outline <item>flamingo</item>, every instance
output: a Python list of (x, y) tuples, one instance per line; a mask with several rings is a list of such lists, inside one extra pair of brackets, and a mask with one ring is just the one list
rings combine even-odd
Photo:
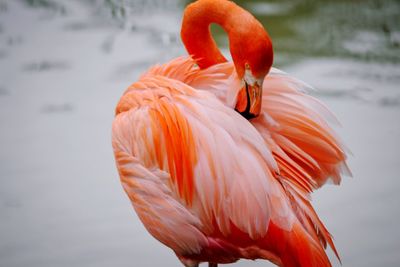
[[(330, 234), (311, 205), (310, 194), (330, 180), (337, 185), (348, 170), (346, 163), (346, 149), (329, 124), (336, 121), (333, 114), (319, 101), (306, 93), (307, 84), (273, 67), (273, 52), (271, 40), (264, 28), (251, 14), (234, 3), (226, 0), (199, 0), (186, 7), (182, 23), (181, 38), (190, 56), (179, 57), (165, 64), (153, 66), (125, 91), (117, 106), (112, 128), (112, 145), (122, 185), (140, 219), (149, 233), (162, 243), (172, 249), (184, 266), (194, 267), (205, 261), (211, 267), (244, 259), (265, 259), (279, 266), (332, 266), (325, 250), (328, 244), (340, 260)], [(219, 24), (228, 34), (233, 62), (228, 62), (218, 49), (209, 29), (211, 23)]]

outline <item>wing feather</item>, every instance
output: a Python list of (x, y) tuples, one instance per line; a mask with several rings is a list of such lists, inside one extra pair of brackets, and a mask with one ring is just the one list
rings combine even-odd
[[(117, 115), (113, 130), (114, 149), (123, 185), (138, 211), (135, 201), (140, 200), (148, 189), (155, 191), (155, 185), (144, 181), (144, 173), (137, 174), (137, 170), (164, 173), (170, 178), (162, 184), (168, 187), (168, 198), (165, 193), (147, 205), (145, 211), (160, 212), (159, 208), (152, 210), (166, 197), (171, 202), (199, 218), (201, 223), (195, 225), (200, 232), (210, 235), (215, 232), (220, 232), (227, 236), (231, 234), (233, 225), (256, 240), (267, 234), (269, 222), (273, 221), (282, 228), (290, 230), (293, 220), (293, 215), (282, 187), (272, 175), (279, 170), (271, 152), (266, 146), (262, 137), (250, 123), (230, 108), (222, 104), (213, 94), (203, 91), (197, 91), (182, 82), (164, 77), (145, 77), (126, 90), (117, 107)], [(128, 169), (134, 166), (128, 161), (134, 159), (136, 163), (134, 171)], [(120, 150), (126, 153), (122, 158)], [(162, 213), (158, 217), (169, 215)], [(186, 225), (194, 225), (186, 221)], [(138, 180), (143, 182), (138, 186)], [(154, 236), (159, 237), (158, 231)]]
[[(276, 231), (275, 226), (296, 235), (304, 228), (307, 234), (302, 236), (302, 242), (310, 237), (325, 248), (328, 243), (337, 255), (331, 236), (311, 206), (309, 194), (330, 179), (336, 184), (340, 183), (342, 173), (346, 173), (346, 149), (329, 124), (338, 122), (333, 114), (320, 102), (306, 93), (308, 85), (276, 69), (271, 72), (264, 81), (263, 96), (263, 115), (248, 122), (233, 110), (240, 83), (230, 63), (219, 64), (201, 71), (190, 58), (178, 58), (167, 64), (155, 66), (142, 76), (140, 80), (127, 89), (116, 109), (117, 116), (112, 136), (120, 146), (113, 146), (122, 182), (139, 215), (146, 225), (147, 220), (151, 220), (149, 230), (159, 240), (177, 251), (183, 251), (193, 244), (191, 252), (215, 242), (205, 238), (217, 232), (228, 238), (239, 230), (256, 240), (266, 235), (270, 227), (272, 232)], [(187, 235), (180, 235), (171, 228), (183, 225), (189, 231)], [(315, 247), (325, 262), (325, 254)], [(297, 234), (292, 233), (296, 224)], [(175, 222), (171, 214), (178, 217)], [(151, 179), (147, 181), (147, 174)]]
[(279, 167), (280, 174), (276, 176), (281, 182), (288, 196), (292, 201), (290, 202), (297, 217), (310, 235), (320, 242), (325, 248), (328, 243), (338, 258), (340, 259), (330, 234), (318, 217), (310, 202), (309, 194), (314, 190), (325, 184), (328, 179), (332, 179), (335, 184), (339, 184), (341, 180), (341, 173), (346, 173), (346, 149), (328, 122), (338, 122), (333, 114), (320, 102), (306, 93), (309, 88), (306, 84), (274, 68), (264, 81), (263, 96), (263, 116), (255, 119), (252, 123), (260, 132), (264, 133), (264, 138), (270, 147)]
[[(309, 194), (313, 191), (326, 183), (330, 178), (336, 184), (340, 183), (342, 173), (351, 175), (346, 163), (346, 154), (347, 150), (337, 135), (331, 127), (330, 123), (339, 124), (337, 119), (329, 109), (315, 98), (306, 93), (312, 88), (305, 83), (277, 69), (273, 68), (264, 81), (263, 94), (263, 115), (250, 121), (261, 136), (272, 153), (276, 165), (272, 164), (270, 169), (279, 171), (273, 174), (286, 190), (286, 194), (291, 200), (292, 208), (310, 235), (321, 242), (324, 246), (328, 243), (337, 255), (331, 236), (319, 219), (311, 205)], [(232, 108), (236, 101), (236, 97), (240, 84), (231, 62), (212, 66), (204, 70), (193, 69), (180, 79), (199, 90), (204, 90), (213, 94), (227, 106)], [(190, 64), (189, 58), (186, 63)]]

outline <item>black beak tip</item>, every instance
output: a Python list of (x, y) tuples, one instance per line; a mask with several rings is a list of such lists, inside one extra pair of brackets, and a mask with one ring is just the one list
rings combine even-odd
[(235, 110), (245, 118), (248, 120), (255, 118), (256, 116), (248, 111), (248, 109), (244, 110), (246, 111), (240, 112), (239, 111), (235, 109)]

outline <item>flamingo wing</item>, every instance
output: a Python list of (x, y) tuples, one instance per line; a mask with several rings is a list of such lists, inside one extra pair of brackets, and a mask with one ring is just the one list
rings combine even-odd
[(123, 186), (140, 218), (150, 233), (159, 240), (173, 249), (177, 254), (186, 255), (198, 254), (201, 249), (211, 245), (214, 232), (227, 236), (233, 235), (232, 225), (253, 239), (259, 239), (266, 235), (270, 221), (289, 232), (293, 223), (293, 215), (283, 189), (275, 180), (273, 174), (278, 169), (271, 153), (265, 145), (263, 139), (251, 124), (237, 113), (224, 105), (212, 94), (195, 90), (182, 82), (161, 76), (143, 78), (128, 89), (120, 100), (116, 110), (117, 115), (113, 123), (113, 147), (119, 172)]
[[(177, 110), (176, 105), (169, 103), (172, 92), (162, 80), (148, 79), (133, 84), (125, 93), (118, 104), (112, 130), (112, 143), (118, 169), (123, 187), (130, 199), (137, 213), (147, 230), (157, 239), (178, 253), (199, 253), (206, 240), (204, 234), (200, 231), (202, 224), (200, 220), (185, 207), (183, 200), (189, 193), (192, 187), (189, 179), (191, 168), (180, 167), (177, 161), (181, 160), (181, 164), (193, 164), (194, 156), (193, 151), (189, 150), (191, 140), (188, 132), (183, 132), (187, 127), (186, 120), (178, 121), (174, 114)], [(183, 145), (189, 145), (186, 149)], [(178, 131), (178, 127), (183, 131)]]
[(279, 167), (279, 173), (276, 177), (281, 183), (291, 201), (291, 205), (297, 216), (310, 235), (319, 239), (324, 248), (328, 243), (340, 261), (340, 259), (330, 234), (318, 217), (310, 202), (310, 193), (323, 185), (330, 179), (336, 184), (340, 183), (342, 174), (351, 174), (346, 164), (346, 148), (328, 122), (338, 123), (336, 119), (326, 106), (306, 92), (311, 88), (306, 84), (277, 69), (272, 69), (270, 73), (264, 80), (263, 95), (263, 112), (260, 117), (251, 121), (254, 126), (263, 137), (268, 146), (271, 150)]
[[(341, 145), (321, 113), (326, 108), (299, 90), (302, 83), (277, 71), (264, 82), (263, 115), (249, 122), (231, 108), (235, 100), (235, 89), (240, 83), (235, 75), (233, 66), (228, 63), (216, 65), (201, 71), (190, 58), (179, 58), (166, 64), (153, 67), (125, 92), (116, 109), (117, 114), (113, 126), (113, 147), (123, 186), (141, 220), (152, 235), (175, 251), (181, 259), (194, 259), (200, 261), (232, 262), (240, 258), (264, 258), (285, 266), (331, 266), (322, 248), (328, 243), (337, 254), (330, 235), (310, 204), (309, 193), (320, 186), (333, 174), (340, 178), (340, 166), (344, 164), (345, 154)], [(318, 149), (329, 156), (320, 157), (313, 149)], [(299, 132), (309, 139), (304, 139), (296, 137)]]
[[(304, 83), (273, 67), (264, 81), (263, 92), (263, 110), (261, 116), (250, 121), (264, 139), (265, 143), (273, 155), (279, 170), (273, 175), (282, 185), (289, 199), (297, 218), (311, 236), (325, 247), (328, 243), (339, 258), (330, 234), (318, 217), (310, 202), (310, 193), (323, 185), (330, 179), (336, 184), (340, 183), (342, 174), (351, 175), (346, 163), (346, 149), (330, 125), (330, 122), (337, 123), (336, 119), (329, 109), (316, 99), (306, 93), (311, 87)], [(226, 63), (218, 64), (202, 70), (196, 67), (193, 60), (189, 58), (180, 58), (172, 61), (172, 65), (158, 66), (152, 70), (160, 74), (170, 75), (174, 73), (180, 74), (173, 76), (199, 90), (204, 90), (213, 94), (227, 106), (233, 108), (236, 102), (236, 98), (240, 84), (232, 63)], [(171, 70), (165, 71), (169, 68), (181, 68), (176, 72)]]
[(311, 88), (302, 82), (277, 69), (273, 69), (264, 81), (263, 94), (263, 115), (251, 121), (252, 123), (262, 135), (273, 152), (281, 171), (287, 176), (298, 186), (308, 193), (324, 185), (330, 178), (335, 185), (340, 183), (342, 173), (350, 174), (346, 164), (346, 148), (328, 122), (338, 123), (334, 115), (320, 101), (306, 93)]
[[(288, 177), (305, 191), (310, 192), (322, 186), (330, 179), (336, 184), (340, 183), (342, 173), (351, 175), (346, 163), (346, 149), (340, 139), (331, 127), (330, 122), (337, 123), (335, 116), (319, 101), (307, 93), (312, 87), (299, 80), (273, 67), (263, 82), (263, 98), (262, 113), (260, 117), (251, 120), (252, 124), (263, 137), (279, 165), (281, 171), (289, 172)], [(206, 69), (199, 69), (190, 57), (182, 57), (171, 61), (167, 64), (155, 66), (144, 75), (161, 75), (179, 80), (199, 90), (209, 91), (227, 106), (233, 108), (236, 103), (237, 94), (241, 86), (241, 82), (237, 77), (233, 64), (229, 62), (214, 65)]]

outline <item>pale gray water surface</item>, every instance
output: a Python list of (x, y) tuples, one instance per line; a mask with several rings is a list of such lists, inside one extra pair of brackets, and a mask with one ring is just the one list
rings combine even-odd
[[(147, 67), (185, 53), (179, 39), (181, 14), (185, 3), (179, 1), (55, 0), (0, 0), (0, 250), (0, 266), (172, 266), (180, 266), (173, 253), (150, 236), (141, 225), (120, 185), (113, 158), (110, 141), (110, 130), (115, 105), (124, 89)], [(300, 1), (239, 1), (259, 17), (268, 28), (274, 41), (278, 66), (316, 87), (319, 91), (312, 92), (331, 108), (343, 124), (338, 130), (353, 154), (348, 161), (355, 178), (345, 178), (340, 187), (327, 186), (313, 195), (314, 204), (323, 220), (334, 236), (344, 266), (400, 266), (400, 211), (399, 146), (400, 128), (399, 1)], [(264, 261), (242, 261), (231, 266), (272, 266)], [(216, 29), (217, 40), (225, 45), (220, 30)], [(339, 266), (338, 261), (332, 258), (335, 266)]]

